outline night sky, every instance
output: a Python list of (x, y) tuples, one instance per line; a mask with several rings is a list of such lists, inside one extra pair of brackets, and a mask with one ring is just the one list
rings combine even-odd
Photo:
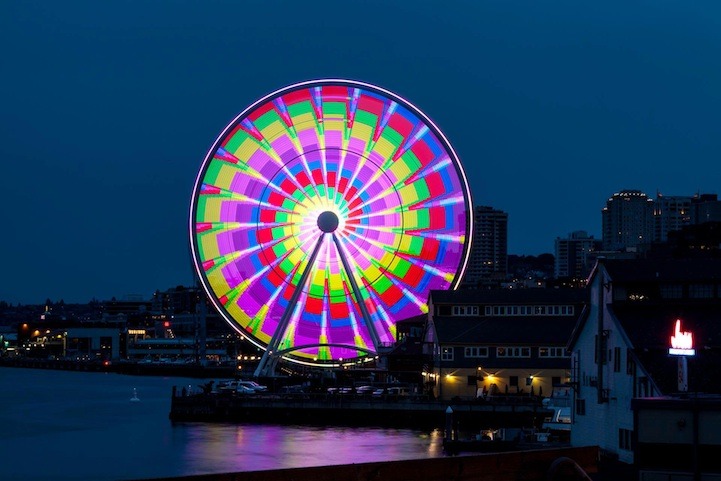
[(208, 148), (228, 122), (257, 98), (290, 83), (324, 77), (350, 78), (377, 84), (409, 99), (435, 121), (452, 143), (468, 172), (475, 204), (489, 205), (509, 213), (509, 254), (552, 253), (554, 239), (580, 229), (600, 238), (601, 210), (609, 196), (622, 189), (639, 188), (648, 194), (685, 195), (721, 192), (721, 3), (714, 1), (487, 1), (218, 1), (55, 1), (3, 0), (0, 4), (0, 158), (3, 166), (0, 301), (41, 304), (46, 298), (76, 302), (138, 294), (149, 297), (154, 290), (193, 282), (187, 230), (188, 207), (195, 178)]

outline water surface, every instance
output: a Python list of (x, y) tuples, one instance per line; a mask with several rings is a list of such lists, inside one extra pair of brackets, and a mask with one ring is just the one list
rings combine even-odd
[[(109, 373), (94, 373), (8, 368), (0, 369), (0, 479), (37, 481), (44, 480), (70, 481), (81, 480), (107, 481), (168, 476), (244, 471), (436, 457), (442, 456), (441, 435), (438, 431), (428, 432), (404, 429), (330, 427), (209, 423), (171, 423), (168, 418), (172, 385), (195, 387), (204, 381), (195, 379), (131, 376)], [(135, 390), (140, 402), (130, 402)]]

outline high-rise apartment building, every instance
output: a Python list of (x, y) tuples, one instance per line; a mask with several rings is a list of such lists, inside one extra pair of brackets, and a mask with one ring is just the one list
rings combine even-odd
[(669, 242), (669, 232), (679, 231), (688, 226), (702, 224), (706, 222), (721, 222), (721, 202), (719, 202), (716, 194), (695, 194), (691, 196), (668, 196), (658, 193), (654, 202), (654, 242)]
[(603, 249), (610, 251), (621, 251), (635, 248), (642, 244), (649, 243), (653, 240), (653, 200), (644, 193), (638, 190), (625, 190), (615, 194), (607, 200), (606, 205), (602, 210), (602, 234)]
[(474, 222), (473, 243), (471, 247), (469, 261), (463, 281), (463, 285), (470, 287), (477, 286), (482, 279), (499, 278), (505, 278), (507, 271), (507, 233), (508, 213), (486, 206), (476, 206), (474, 210)]
[(717, 194), (701, 194), (697, 196), (696, 200), (692, 206), (692, 223), (696, 225), (708, 222), (721, 222), (721, 201), (718, 200)]
[(601, 249), (601, 241), (586, 233), (586, 231), (575, 231), (566, 238), (556, 238), (555, 243), (555, 260), (554, 273), (556, 278), (586, 279), (589, 276), (592, 266), (591, 259), (595, 260), (595, 256), (591, 255)]
[(653, 238), (654, 242), (668, 242), (668, 232), (681, 230), (681, 228), (692, 224), (692, 206), (694, 202), (694, 197), (690, 196), (665, 196), (658, 192), (653, 207), (654, 233)]

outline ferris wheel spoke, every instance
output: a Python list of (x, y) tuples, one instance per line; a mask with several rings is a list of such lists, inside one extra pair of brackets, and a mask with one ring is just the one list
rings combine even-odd
[(333, 240), (336, 246), (338, 254), (341, 260), (357, 301), (358, 306), (362, 314), (362, 318), (371, 337), (376, 353), (380, 347), (380, 341), (374, 325), (366, 306), (360, 290), (356, 282), (354, 270), (351, 267), (347, 259), (342, 246), (338, 240), (337, 236), (333, 235)]
[(316, 258), (324, 239), (324, 235), (321, 235), (317, 242), (308, 262), (302, 272), (300, 280), (298, 284), (295, 288), (286, 308), (279, 322), (268, 346), (256, 370), (256, 377), (265, 373), (266, 366), (268, 362), (268, 356), (278, 349), (278, 346), (283, 339), (294, 309), (298, 306), (298, 299), (301, 294), (311, 272)]

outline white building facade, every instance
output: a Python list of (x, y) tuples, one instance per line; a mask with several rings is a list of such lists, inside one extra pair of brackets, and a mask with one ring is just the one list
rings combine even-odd
[(596, 445), (607, 455), (629, 464), (633, 463), (633, 447), (632, 443), (634, 422), (631, 401), (636, 396), (659, 396), (660, 392), (633, 353), (631, 343), (610, 307), (614, 296), (613, 286), (603, 264), (599, 262), (594, 269), (589, 282), (590, 292), (588, 315), (579, 323), (569, 345), (572, 364), (571, 376), (574, 389), (574, 405), (571, 438), (572, 446)]

